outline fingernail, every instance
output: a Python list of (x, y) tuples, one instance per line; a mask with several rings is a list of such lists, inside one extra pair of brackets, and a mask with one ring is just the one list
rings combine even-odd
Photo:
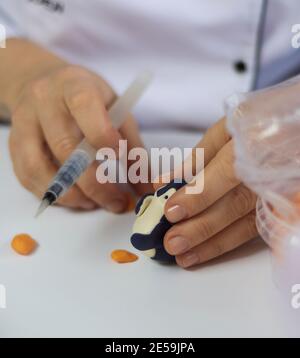
[(96, 204), (94, 202), (90, 201), (84, 201), (81, 203), (81, 207), (86, 210), (92, 210), (96, 208)]
[(173, 255), (177, 255), (182, 253), (188, 250), (189, 248), (189, 244), (186, 238), (178, 236), (172, 238), (167, 241), (168, 249), (169, 253)]
[(178, 205), (174, 205), (176, 206), (173, 206), (167, 210), (167, 219), (172, 222), (175, 223), (184, 219), (186, 216), (187, 215), (186, 210)]
[(182, 262), (184, 267), (189, 267), (198, 263), (199, 260), (197, 255), (194, 253), (188, 253), (182, 257)]
[(124, 200), (120, 199), (116, 199), (109, 203), (106, 207), (107, 210), (114, 213), (120, 213), (126, 210), (127, 203)]

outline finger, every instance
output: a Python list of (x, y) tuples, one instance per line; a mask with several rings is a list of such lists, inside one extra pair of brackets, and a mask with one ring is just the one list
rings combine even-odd
[(66, 104), (73, 118), (74, 118), (87, 141), (96, 149), (99, 149), (103, 147), (115, 148), (118, 153), (119, 141), (121, 138), (120, 133), (113, 126), (102, 98), (102, 92), (93, 84), (82, 82), (81, 81), (77, 84), (72, 84), (72, 86), (66, 86), (64, 95)]
[(56, 204), (74, 209), (93, 210), (97, 208), (97, 206), (93, 201), (88, 199), (82, 192), (79, 187), (75, 185), (75, 186), (71, 187), (66, 194), (65, 194), (57, 200)]
[[(117, 184), (113, 183), (109, 183), (101, 184), (97, 182), (96, 174), (97, 164), (95, 163), (92, 167), (87, 170), (78, 181), (79, 186), (85, 194), (88, 197), (107, 210), (116, 213), (120, 213), (127, 210), (129, 202), (129, 197), (127, 193), (121, 190)], [(143, 148), (143, 144), (140, 138), (136, 124), (132, 116), (129, 116), (128, 120), (125, 122), (120, 131), (123, 137), (127, 139), (127, 150), (129, 153), (132, 148)], [(138, 184), (134, 185), (135, 190), (138, 195), (151, 191), (152, 187), (148, 183), (142, 184)], [(128, 169), (136, 161), (130, 161), (127, 156), (125, 158)]]
[(49, 101), (47, 105), (44, 103), (40, 103), (37, 110), (37, 114), (42, 128), (43, 134), (52, 153), (59, 163), (62, 164), (67, 160), (76, 147), (81, 141), (83, 137), (82, 133), (78, 127), (78, 126), (70, 114), (60, 106), (58, 109), (58, 104)]
[[(54, 103), (44, 111), (39, 111), (44, 134), (55, 157), (59, 160), (61, 164), (70, 156), (82, 139), (82, 134), (73, 118), (65, 111), (57, 109), (57, 107)], [(80, 178), (77, 182), (77, 185), (81, 190), (85, 197), (94, 202), (96, 206), (100, 206), (114, 213), (119, 213), (126, 210), (128, 198), (125, 193), (124, 194), (116, 184), (101, 184), (97, 182), (96, 177), (97, 164), (95, 162)]]
[(107, 210), (114, 213), (121, 213), (127, 210), (128, 204), (128, 195), (120, 189), (118, 185), (114, 183), (98, 183), (96, 175), (97, 167), (98, 163), (93, 163), (83, 174), (78, 180), (77, 184), (85, 195), (91, 200)]
[(255, 222), (255, 210), (248, 214), (248, 215), (237, 221), (218, 234), (182, 255), (176, 256), (176, 261), (179, 266), (186, 268), (199, 264), (201, 264), (235, 249), (257, 236), (258, 234)]
[[(216, 155), (231, 139), (230, 135), (227, 130), (226, 125), (226, 118), (224, 117), (217, 122), (211, 127), (207, 131), (204, 136), (196, 146), (196, 147), (204, 149), (205, 155), (205, 167)], [(194, 158), (193, 163), (197, 162), (195, 156)], [(192, 154), (194, 157), (196, 153), (194, 150)]]
[(164, 245), (167, 251), (172, 255), (177, 255), (182, 254), (197, 246), (223, 230), (237, 220), (245, 216), (255, 208), (256, 202), (256, 195), (241, 183), (239, 186), (235, 188), (202, 213), (188, 220), (179, 223), (173, 226), (166, 234), (164, 240)]
[(208, 165), (211, 161), (225, 144), (229, 142), (231, 139), (226, 127), (226, 118), (224, 117), (207, 130), (205, 134), (198, 144), (193, 149), (191, 153), (185, 160), (182, 165), (170, 173), (166, 173), (156, 180), (157, 181), (154, 185), (155, 190), (156, 190), (165, 183), (174, 178), (183, 178), (188, 173), (192, 173), (196, 175), (199, 169), (196, 167), (202, 168), (198, 161), (199, 160), (197, 152), (197, 148), (202, 148), (204, 151), (204, 166)]
[[(175, 223), (192, 217), (202, 212), (235, 187), (240, 183), (239, 179), (235, 175), (234, 165), (233, 146), (231, 141), (223, 147), (205, 169), (204, 177), (205, 179), (205, 184), (204, 191), (198, 190), (198, 194), (190, 194), (186, 191), (191, 189), (194, 193), (197, 188), (198, 182), (196, 179), (195, 183), (190, 183), (179, 190), (167, 201), (165, 212), (167, 218), (170, 222)], [(200, 185), (203, 181), (199, 181)]]
[[(15, 173), (23, 186), (41, 199), (58, 169), (48, 156), (41, 138), (42, 133), (36, 130), (23, 131), (19, 133), (13, 129), (10, 136), (10, 150), (13, 161)], [(88, 210), (94, 209), (95, 205), (92, 201), (88, 200), (78, 188), (74, 185), (67, 194), (58, 201), (59, 204), (71, 208), (80, 208)]]

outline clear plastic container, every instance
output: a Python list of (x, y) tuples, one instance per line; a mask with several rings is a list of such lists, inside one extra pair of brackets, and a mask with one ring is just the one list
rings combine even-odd
[(300, 337), (300, 227), (298, 222), (293, 225), (289, 224), (283, 219), (275, 215), (270, 205), (260, 198), (257, 202), (257, 227), (261, 236), (271, 248), (271, 262), (274, 282), (278, 290), (277, 295), (273, 298), (277, 304), (280, 321), (282, 325), (283, 331), (286, 337), (292, 337), (296, 338)]
[(270, 247), (274, 281), (280, 292), (281, 308), (287, 323), (289, 336), (300, 336), (300, 76), (277, 86), (247, 94), (236, 94), (228, 98), (225, 104), (228, 123), (228, 129), (234, 141), (236, 173), (244, 183), (258, 195), (257, 208), (257, 227), (261, 236)]
[(268, 203), (260, 198), (257, 202), (257, 227), (261, 236), (270, 247), (272, 255), (272, 262), (275, 284), (282, 290), (292, 293), (292, 286), (300, 282), (300, 224), (298, 221), (293, 225), (288, 223), (283, 219), (274, 214), (274, 212)]

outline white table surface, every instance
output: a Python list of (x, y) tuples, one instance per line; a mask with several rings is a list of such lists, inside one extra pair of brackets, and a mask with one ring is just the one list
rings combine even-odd
[[(195, 270), (187, 271), (174, 266), (163, 266), (141, 256), (137, 262), (125, 265), (119, 265), (111, 261), (110, 254), (113, 249), (120, 248), (132, 250), (129, 240), (134, 214), (114, 215), (99, 211), (88, 213), (78, 213), (56, 207), (50, 209), (38, 220), (32, 218), (39, 201), (20, 186), (13, 173), (7, 148), (8, 128), (1, 127), (0, 135), (0, 284), (5, 285), (7, 294), (7, 309), (0, 309), (0, 337), (191, 337), (276, 337), (286, 335), (274, 299), (276, 289), (273, 284), (268, 250), (259, 239), (238, 250)], [(147, 145), (179, 144), (193, 146), (198, 139), (196, 134), (148, 133), (143, 134)], [(9, 246), (11, 238), (19, 232), (30, 233), (39, 243), (39, 247), (33, 256), (22, 257), (12, 251)]]

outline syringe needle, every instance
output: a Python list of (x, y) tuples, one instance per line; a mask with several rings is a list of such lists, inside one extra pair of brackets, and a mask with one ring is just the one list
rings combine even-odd
[(36, 213), (35, 218), (38, 218), (47, 208), (50, 204), (50, 203), (47, 199), (43, 199)]

